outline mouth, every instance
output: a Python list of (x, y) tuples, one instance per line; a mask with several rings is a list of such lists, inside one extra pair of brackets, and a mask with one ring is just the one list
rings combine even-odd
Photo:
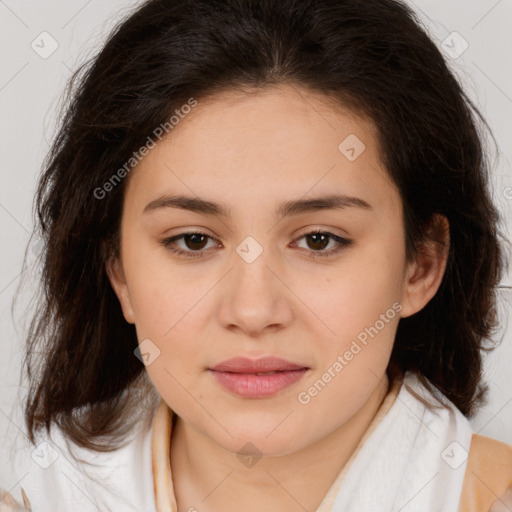
[(272, 396), (301, 380), (310, 368), (280, 358), (268, 357), (257, 359), (238, 357), (226, 361), (208, 369), (217, 382), (225, 389), (239, 397), (250, 398), (263, 398)]

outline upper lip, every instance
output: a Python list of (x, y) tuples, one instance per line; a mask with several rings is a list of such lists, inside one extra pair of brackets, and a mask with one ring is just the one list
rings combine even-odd
[(283, 359), (275, 357), (265, 357), (258, 359), (252, 359), (245, 357), (236, 357), (227, 360), (209, 369), (216, 371), (221, 371), (237, 373), (262, 373), (276, 371), (286, 371), (297, 370), (306, 368), (305, 366), (299, 365)]

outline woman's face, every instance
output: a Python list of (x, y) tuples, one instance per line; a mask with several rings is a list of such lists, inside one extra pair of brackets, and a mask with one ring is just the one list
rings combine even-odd
[[(121, 259), (109, 273), (127, 320), (134, 323), (151, 381), (169, 406), (190, 426), (233, 453), (249, 441), (263, 454), (286, 454), (316, 442), (350, 420), (370, 397), (385, 374), (399, 319), (420, 309), (438, 289), (434, 276), (426, 285), (416, 266), (406, 263), (402, 205), (398, 191), (389, 179), (378, 154), (375, 128), (370, 122), (328, 105), (324, 97), (289, 85), (254, 94), (224, 93), (199, 103), (133, 170), (127, 182), (121, 228)], [(249, 367), (233, 365), (215, 372), (212, 368), (234, 357), (248, 358)], [(277, 357), (290, 363), (258, 366), (256, 360)], [(203, 234), (183, 237), (192, 231)]]

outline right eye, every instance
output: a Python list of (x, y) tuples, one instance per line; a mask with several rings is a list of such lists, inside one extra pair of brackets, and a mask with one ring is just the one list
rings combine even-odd
[[(188, 232), (164, 239), (160, 243), (169, 250), (181, 256), (192, 258), (202, 256), (205, 251), (203, 248), (205, 242), (209, 238), (213, 240), (210, 236), (204, 233), (196, 231)], [(176, 241), (181, 240), (182, 238), (186, 245), (184, 249), (180, 247), (176, 248)], [(185, 250), (190, 249), (192, 250)]]

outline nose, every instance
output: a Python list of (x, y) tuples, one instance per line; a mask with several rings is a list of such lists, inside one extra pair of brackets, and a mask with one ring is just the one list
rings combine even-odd
[[(222, 299), (219, 311), (219, 319), (224, 328), (233, 331), (239, 331), (248, 337), (259, 337), (270, 331), (274, 332), (283, 329), (292, 322), (294, 309), (292, 305), (295, 296), (279, 275), (279, 263), (269, 261), (270, 251), (263, 250), (254, 258), (254, 246), (241, 244), (234, 258), (233, 267), (226, 278), (222, 290)], [(248, 249), (249, 258), (244, 252), (243, 248)]]

